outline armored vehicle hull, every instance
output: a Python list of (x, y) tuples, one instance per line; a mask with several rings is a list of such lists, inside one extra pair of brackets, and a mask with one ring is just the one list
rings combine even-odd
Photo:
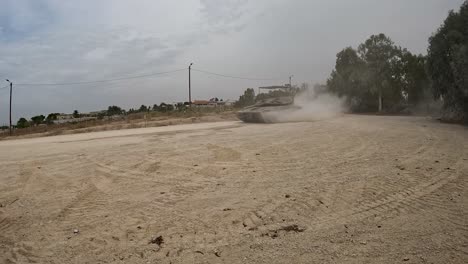
[(280, 97), (278, 98), (271, 98), (263, 100), (251, 106), (247, 107), (243, 109), (237, 113), (238, 118), (243, 121), (249, 123), (273, 123), (278, 122), (278, 117), (280, 116), (287, 115), (291, 112), (296, 111), (300, 109), (300, 107), (293, 104), (293, 97)]

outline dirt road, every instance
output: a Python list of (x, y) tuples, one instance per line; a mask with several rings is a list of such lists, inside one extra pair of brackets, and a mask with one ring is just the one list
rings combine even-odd
[(0, 142), (0, 263), (323, 263), (468, 263), (468, 129), (462, 126), (442, 124), (423, 118), (407, 117), (344, 116), (316, 122), (274, 124), (245, 124), (238, 122), (225, 122), (103, 132)]

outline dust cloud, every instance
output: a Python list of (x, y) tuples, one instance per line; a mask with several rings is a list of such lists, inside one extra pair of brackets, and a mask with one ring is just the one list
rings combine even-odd
[(290, 109), (279, 111), (274, 111), (266, 113), (267, 117), (265, 119), (275, 122), (296, 122), (315, 121), (327, 119), (342, 115), (346, 111), (345, 104), (345, 99), (328, 93), (322, 92), (317, 92), (313, 89), (310, 89), (295, 96), (293, 105)]

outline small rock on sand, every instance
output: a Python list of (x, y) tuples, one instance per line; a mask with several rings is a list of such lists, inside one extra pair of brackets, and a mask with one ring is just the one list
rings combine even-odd
[(159, 246), (164, 243), (164, 240), (162, 236), (155, 236), (151, 238), (150, 243), (153, 244), (157, 244)]

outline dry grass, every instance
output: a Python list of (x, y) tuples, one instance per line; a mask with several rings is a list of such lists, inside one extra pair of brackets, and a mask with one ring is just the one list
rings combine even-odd
[(13, 136), (10, 137), (7, 130), (0, 134), (0, 140), (15, 138), (24, 138), (44, 136), (52, 136), (66, 134), (73, 134), (112, 130), (152, 127), (201, 122), (205, 122), (229, 120), (236, 120), (234, 112), (232, 108), (208, 108), (182, 112), (176, 111), (163, 113), (161, 112), (137, 113), (127, 115), (118, 120), (90, 120), (76, 123), (72, 123), (32, 126), (27, 128), (14, 130)]

